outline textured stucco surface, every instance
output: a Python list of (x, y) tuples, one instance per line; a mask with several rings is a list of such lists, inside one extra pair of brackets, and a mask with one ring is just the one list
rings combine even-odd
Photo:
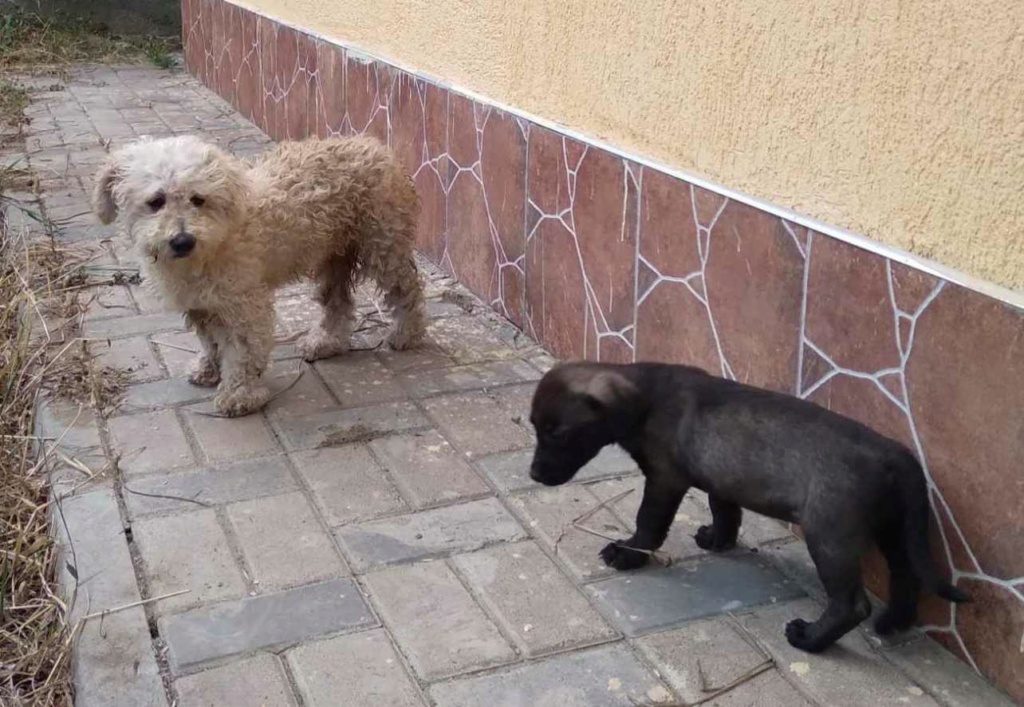
[(743, 0), (734, 3), (600, 0), (475, 2), (468, 0), (257, 0), (249, 6), (345, 43), (352, 43), (493, 98), (764, 199), (1019, 290), (1024, 289), (1024, 9), (1024, 3), (843, 1)]

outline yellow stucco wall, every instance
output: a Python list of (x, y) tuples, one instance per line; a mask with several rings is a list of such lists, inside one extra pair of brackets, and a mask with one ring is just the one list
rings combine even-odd
[(364, 48), (506, 103), (766, 200), (1018, 290), (1024, 290), (1024, 14), (1024, 2), (928, 0), (691, 0), (257, 0), (248, 4), (287, 21)]

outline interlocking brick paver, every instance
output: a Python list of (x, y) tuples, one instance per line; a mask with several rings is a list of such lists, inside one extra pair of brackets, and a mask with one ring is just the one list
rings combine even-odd
[(814, 655), (801, 651), (790, 646), (784, 635), (784, 625), (793, 618), (816, 620), (823, 608), (812, 600), (803, 600), (766, 608), (738, 618), (740, 622), (772, 655), (783, 672), (804, 692), (823, 704), (878, 704), (937, 705), (935, 701), (910, 679), (900, 673), (871, 650), (861, 633), (857, 631), (851, 631), (827, 651)]
[(351, 352), (337, 357), (317, 362), (316, 367), (328, 386), (340, 402), (342, 407), (350, 408), (398, 401), (406, 399), (408, 395), (390, 371), (383, 366), (379, 359), (370, 352)]
[[(126, 286), (112, 286), (99, 289), (91, 295), (87, 301), (87, 307), (84, 316), (85, 320), (95, 320), (129, 316), (136, 314), (135, 307)], [(47, 208), (49, 218), (54, 218), (51, 208)], [(81, 201), (77, 201), (77, 208), (81, 208)]]
[(423, 704), (416, 686), (403, 669), (401, 660), (384, 631), (377, 629), (308, 643), (289, 651), (287, 658), (306, 705), (313, 707), (333, 707), (337, 705), (359, 705), (371, 700), (376, 704), (397, 707), (413, 707)]
[(516, 707), (528, 705), (557, 705), (561, 707), (629, 707), (635, 705), (655, 705), (673, 702), (672, 693), (621, 643), (616, 645), (567, 654), (487, 675), (438, 684), (430, 687), (430, 693), (438, 707), (475, 707), (486, 704), (496, 707)]
[[(530, 447), (480, 458), (475, 461), (495, 486), (505, 493), (540, 488), (539, 484), (528, 477), (534, 450)], [(577, 472), (573, 482), (588, 482), (608, 477), (615, 477), (638, 472), (635, 462), (627, 454), (617, 447), (608, 445), (594, 459)]]
[(496, 499), (492, 498), (429, 510), (402, 516), (346, 526), (337, 531), (337, 536), (346, 549), (355, 568), (359, 571), (407, 561), (438, 557), (457, 552), (474, 550), (492, 543), (519, 539), (525, 536), (520, 526)]
[[(727, 618), (715, 618), (691, 622), (681, 628), (646, 636), (638, 640), (636, 645), (677, 693), (689, 704), (709, 696), (707, 690), (728, 685), (764, 663), (769, 659), (750, 643)], [(739, 686), (733, 691), (717, 699), (713, 704), (800, 706), (811, 704), (772, 670)]]
[(401, 402), (378, 406), (358, 408), (347, 410), (332, 410), (299, 417), (275, 420), (274, 423), (286, 448), (290, 450), (297, 450), (336, 446), (368, 440), (388, 434), (429, 426), (429, 422), (411, 403)]
[(347, 571), (304, 495), (298, 492), (280, 496), (267, 497), (233, 504), (226, 509), (246, 559), (253, 571), (250, 579), (263, 590), (275, 590), (324, 580), (346, 575)]
[(180, 672), (213, 660), (260, 649), (281, 646), (337, 632), (375, 625), (376, 621), (355, 584), (351, 579), (340, 579), (224, 603), (162, 618), (159, 622), (160, 633), (167, 639), (172, 670)]
[(423, 405), (448, 438), (465, 452), (475, 457), (530, 446), (533, 440), (525, 428), (513, 421), (508, 411), (483, 392), (443, 396), (424, 400)]
[(154, 313), (108, 319), (85, 321), (83, 328), (83, 335), (88, 338), (101, 339), (122, 339), (127, 337), (167, 331), (180, 331), (184, 326), (182, 315), (175, 313)]
[(1013, 703), (1008, 696), (994, 687), (975, 671), (965, 669), (965, 665), (951, 653), (929, 638), (921, 638), (881, 651), (882, 656), (905, 673), (911, 679), (920, 686), (927, 686), (930, 694), (945, 707), (1011, 707)]
[(428, 325), (428, 336), (459, 363), (469, 363), (518, 358), (518, 352), (507, 345), (497, 332), (480, 318), (468, 316), (441, 318), (430, 321)]
[(382, 349), (377, 352), (378, 357), (388, 369), (395, 373), (409, 373), (415, 371), (452, 366), (456, 363), (450, 356), (430, 341), (426, 341), (420, 348), (398, 351)]
[(207, 459), (214, 462), (266, 455), (280, 450), (276, 439), (268, 427), (261, 414), (253, 414), (238, 418), (229, 418), (216, 416), (211, 405), (207, 404), (185, 409), (185, 418)]
[[(511, 498), (508, 502), (524, 520), (531, 533), (535, 535), (567, 565), (577, 579), (586, 580), (614, 573), (599, 559), (599, 552), (609, 541), (571, 526), (573, 521), (595, 508), (599, 503), (595, 496), (584, 486), (575, 485), (541, 489)], [(585, 526), (612, 537), (628, 537), (624, 523), (606, 509), (600, 509), (585, 520)]]
[(489, 391), (489, 396), (508, 412), (511, 420), (525, 429), (532, 440), (534, 433), (533, 428), (529, 423), (529, 419), (533, 396), (536, 389), (536, 380), (524, 384), (501, 387)]
[(206, 509), (178, 515), (144, 519), (133, 523), (133, 533), (140, 550), (151, 595), (156, 596), (187, 589), (189, 592), (157, 602), (154, 606), (161, 613), (186, 609), (200, 604), (244, 595), (246, 588), (223, 531), (213, 510)]
[(300, 369), (304, 372), (295, 384), (270, 401), (265, 410), (267, 417), (272, 420), (306, 416), (338, 407), (337, 403), (312, 369), (304, 362), (287, 361), (278, 363), (272, 366), (272, 374), (295, 376)]
[(424, 679), (433, 680), (514, 660), (515, 655), (494, 624), (486, 616), (450, 569), (442, 562), (429, 562), (387, 570), (365, 577), (366, 586), (397, 641), (409, 657), (413, 669)]
[(425, 369), (403, 374), (400, 379), (404, 387), (415, 397), (425, 397), (445, 393), (453, 393), (505, 385), (539, 379), (540, 375), (534, 368), (520, 360), (504, 360), (446, 368)]
[(367, 520), (404, 511), (409, 509), (391, 480), (373, 457), (365, 445), (356, 444), (294, 453), (293, 458), (300, 473), (309, 485), (319, 507), (329, 525), (336, 526), (351, 522)]
[(216, 389), (197, 386), (193, 385), (183, 378), (171, 378), (133, 385), (127, 388), (120, 407), (119, 412), (128, 413), (160, 409), (204, 401), (213, 398), (216, 394)]
[(35, 423), (37, 435), (46, 439), (46, 447), (84, 463), (95, 471), (99, 471), (107, 460), (103, 451), (98, 422), (96, 414), (89, 406), (47, 397), (39, 402)]
[(275, 656), (268, 654), (258, 654), (253, 657), (180, 678), (175, 683), (180, 707), (288, 707), (296, 704), (282, 669)]
[(157, 474), (131, 480), (124, 493), (126, 506), (133, 518), (171, 510), (180, 512), (194, 510), (197, 502), (201, 504), (216, 505), (285, 493), (297, 489), (298, 485), (289, 469), (284, 455), (239, 461), (193, 471), (165, 474)]
[(470, 585), (513, 638), (521, 652), (532, 657), (559, 650), (591, 644), (614, 637), (616, 633), (611, 629), (552, 561), (532, 542), (500, 545), (473, 553), (456, 556), (452, 561)]
[(420, 508), (443, 502), (449, 502), (477, 497), (490, 493), (490, 489), (471, 467), (455, 451), (448, 442), (435, 431), (429, 430), (423, 432), (390, 436), (372, 441), (369, 446), (391, 473), (396, 483), (414, 507)]
[(619, 629), (628, 635), (633, 636), (674, 626), (689, 620), (800, 597), (804, 594), (795, 583), (781, 575), (765, 561), (750, 553), (733, 553), (726, 555), (710, 555), (666, 568), (651, 569), (639, 572), (621, 573), (587, 586), (587, 590), (607, 607), (606, 613)]
[(434, 319), (455, 316), (461, 316), (468, 313), (472, 313), (472, 310), (468, 311), (454, 302), (439, 300), (429, 300), (426, 304), (426, 316), (430, 319)]
[(89, 350), (96, 358), (96, 362), (100, 365), (131, 374), (129, 380), (133, 383), (140, 383), (153, 381), (165, 377), (159, 362), (150, 345), (145, 337), (135, 337), (114, 342), (101, 341), (92, 343)]
[(63, 555), (61, 569), (66, 587), (77, 586), (76, 600), (71, 613), (72, 619), (95, 612), (138, 601), (140, 596), (119, 510), (114, 492), (104, 489), (65, 498), (60, 505), (61, 522), (55, 524)]
[(193, 454), (175, 413), (170, 410), (151, 413), (116, 417), (108, 421), (112, 444), (119, 458), (119, 467), (126, 474), (131, 475), (164, 470), (177, 469), (194, 466)]
[(122, 705), (136, 707), (164, 707), (168, 704), (156, 660), (153, 655), (151, 639), (143, 607), (134, 607), (97, 619), (92, 619), (85, 623), (74, 644), (75, 659), (72, 663), (73, 682), (75, 690), (75, 705), (85, 707), (108, 707), (112, 705)]

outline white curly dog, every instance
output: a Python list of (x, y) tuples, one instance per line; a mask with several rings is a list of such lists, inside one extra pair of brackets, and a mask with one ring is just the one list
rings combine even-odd
[(189, 327), (197, 333), (202, 348), (188, 379), (196, 385), (219, 386), (214, 407), (223, 414), (237, 417), (264, 407), (270, 395), (262, 380), (274, 342), (274, 291), (304, 277), (316, 282), (322, 311), (320, 324), (299, 343), (301, 353), (309, 361), (348, 351), (354, 311), (353, 289), (362, 276), (373, 277), (394, 317), (387, 343), (398, 350), (419, 344), (425, 332), (424, 296), (413, 253), (419, 202), (413, 183), (384, 144), (367, 136), (281, 143), (251, 165), (191, 135), (135, 142), (113, 153), (98, 172), (93, 197), (94, 211), (105, 225), (121, 217), (140, 252), (144, 275), (173, 309), (183, 312)]

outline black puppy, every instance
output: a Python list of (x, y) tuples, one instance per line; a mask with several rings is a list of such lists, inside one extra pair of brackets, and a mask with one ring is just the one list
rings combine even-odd
[(631, 455), (645, 476), (645, 487), (633, 537), (607, 545), (600, 554), (606, 564), (622, 571), (643, 566), (650, 555), (630, 549), (656, 550), (664, 541), (679, 505), (690, 486), (707, 491), (713, 522), (700, 528), (694, 538), (699, 547), (712, 551), (730, 550), (736, 543), (743, 508), (802, 526), (809, 550), (828, 596), (828, 607), (813, 624), (797, 618), (786, 626), (786, 637), (793, 646), (812, 653), (825, 649), (869, 616), (872, 610), (861, 579), (861, 557), (873, 542), (878, 544), (890, 569), (890, 604), (875, 624), (880, 635), (909, 628), (915, 620), (921, 588), (954, 602), (967, 601), (967, 595), (944, 581), (929, 553), (927, 488), (923, 470), (908, 448), (854, 421), (806, 401), (719, 378), (693, 367), (643, 363), (627, 365), (574, 363), (557, 366), (542, 378), (532, 400), (531, 420), (538, 438), (530, 478), (552, 487), (566, 482), (605, 446), (616, 442)]

